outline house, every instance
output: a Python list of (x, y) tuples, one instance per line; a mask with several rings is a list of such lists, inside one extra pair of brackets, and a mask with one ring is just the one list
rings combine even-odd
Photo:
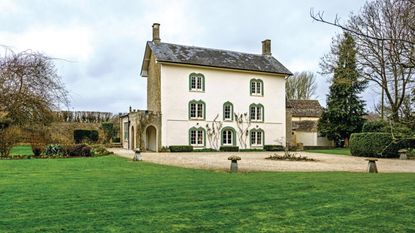
[(318, 129), (318, 122), (323, 110), (322, 106), (319, 104), (318, 100), (287, 100), (287, 112), (289, 112), (287, 122), (291, 122), (291, 132), (290, 145), (296, 145), (300, 143), (304, 146), (333, 146), (333, 142), (324, 137), (319, 136)]
[(242, 149), (247, 148), (261, 148), (267, 144), (285, 144), (286, 125), (285, 120), (285, 81), (292, 73), (271, 55), (271, 40), (262, 40), (262, 54), (253, 54), (223, 50), (173, 44), (161, 42), (160, 37), (160, 25), (156, 23), (152, 27), (153, 40), (147, 42), (141, 68), (141, 76), (147, 79), (147, 110), (135, 110), (130, 108), (129, 113), (121, 117), (121, 126), (123, 147), (130, 149), (139, 148), (144, 151), (159, 151), (163, 147), (175, 145), (192, 145), (195, 149), (208, 148), (218, 149), (219, 146), (238, 146)]

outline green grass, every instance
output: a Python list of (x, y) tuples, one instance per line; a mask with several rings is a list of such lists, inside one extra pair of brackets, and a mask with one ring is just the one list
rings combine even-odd
[(415, 174), (324, 173), (229, 173), (171, 167), (131, 161), (113, 156), (93, 158), (8, 160), (0, 161), (0, 232), (195, 232), (374, 232), (415, 232), (414, 215)]
[(10, 154), (11, 156), (18, 155), (33, 155), (32, 149), (31, 146), (14, 146), (11, 150)]
[(351, 155), (350, 150), (349, 148), (336, 148), (332, 149), (325, 149), (307, 150), (307, 152), (316, 153), (330, 154), (339, 155)]

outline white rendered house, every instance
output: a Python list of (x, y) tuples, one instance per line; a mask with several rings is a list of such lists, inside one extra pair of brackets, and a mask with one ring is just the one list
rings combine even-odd
[[(285, 82), (286, 78), (291, 75), (290, 71), (271, 55), (271, 40), (262, 41), (262, 54), (252, 54), (223, 50), (180, 45), (160, 42), (159, 33), (159, 24), (153, 24), (153, 40), (147, 42), (141, 70), (141, 76), (147, 79), (147, 110), (132, 110), (121, 118), (121, 139), (125, 148), (158, 151), (163, 147), (175, 145), (192, 145), (194, 149), (224, 146), (237, 146), (241, 149), (250, 148), (261, 148), (265, 145), (272, 145), (285, 144), (286, 129)], [(216, 127), (215, 134), (211, 129)], [(242, 122), (237, 120), (243, 118)]]

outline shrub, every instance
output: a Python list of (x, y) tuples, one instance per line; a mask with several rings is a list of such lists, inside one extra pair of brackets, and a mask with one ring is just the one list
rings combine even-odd
[(219, 150), (223, 152), (235, 152), (239, 151), (239, 147), (237, 146), (221, 146)]
[(118, 137), (113, 137), (112, 140), (113, 143), (120, 143), (120, 138)]
[(192, 151), (194, 152), (215, 152), (219, 151), (212, 148), (203, 148), (201, 149), (196, 149)]
[(102, 128), (104, 132), (105, 136), (105, 143), (111, 142), (110, 141), (114, 135), (114, 124), (111, 122), (103, 122), (101, 125)]
[(92, 156), (92, 152), (91, 147), (88, 146), (84, 144), (80, 144), (76, 145), (68, 145), (64, 147), (64, 152), (65, 156), (72, 157), (90, 157)]
[(386, 121), (380, 120), (378, 121), (367, 122), (363, 125), (362, 130), (362, 132), (387, 132), (388, 124)]
[(75, 143), (87, 142), (91, 142), (94, 143), (98, 141), (99, 137), (98, 131), (97, 130), (93, 130), (77, 129), (78, 130), (74, 130), (74, 139)]
[(47, 156), (62, 156), (63, 154), (63, 149), (61, 145), (57, 144), (50, 144), (45, 147), (44, 154)]
[(93, 145), (92, 148), (92, 154), (95, 156), (100, 156), (112, 154), (114, 153), (109, 151), (102, 145), (99, 145), (100, 144), (96, 145)]
[(173, 152), (192, 152), (193, 150), (193, 146), (185, 145), (172, 145), (174, 146), (169, 146), (170, 151)]
[(11, 127), (6, 128), (1, 128), (1, 125), (0, 127), (0, 157), (9, 157), (11, 149), (15, 143), (16, 138), (15, 140), (16, 131), (15, 129)]
[(33, 143), (31, 144), (32, 150), (32, 151), (35, 157), (39, 157), (42, 153), (43, 152), (44, 144), (42, 143)]
[(264, 151), (264, 149), (258, 148), (251, 148), (249, 149), (240, 149), (239, 152), (259, 152)]
[(285, 148), (281, 145), (264, 145), (264, 150), (267, 151), (283, 151), (284, 149)]
[(382, 133), (370, 132), (368, 133), (355, 133), (350, 136), (350, 145), (349, 143), (351, 154), (355, 156), (378, 157), (391, 158), (395, 158), (399, 157), (398, 150), (404, 148), (410, 148), (414, 146), (414, 139), (401, 139), (393, 140), (391, 133)]

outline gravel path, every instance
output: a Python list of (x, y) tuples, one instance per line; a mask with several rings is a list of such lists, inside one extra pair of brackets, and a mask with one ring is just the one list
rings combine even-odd
[[(294, 152), (298, 155), (305, 156), (319, 161), (284, 161), (266, 160), (265, 158), (273, 154), (273, 152), (212, 152), (180, 153), (142, 153), (143, 161), (160, 164), (191, 168), (197, 168), (215, 170), (229, 170), (230, 162), (226, 159), (231, 155), (235, 154), (243, 158), (238, 163), (240, 171), (301, 171), (305, 172), (326, 171), (366, 172), (368, 163), (363, 157), (359, 157), (336, 155), (321, 154), (304, 152)], [(382, 173), (387, 172), (415, 172), (415, 160), (384, 159), (380, 159), (377, 162), (378, 171)], [(111, 151), (120, 156), (132, 159), (134, 154), (133, 151), (117, 148), (112, 148)]]

